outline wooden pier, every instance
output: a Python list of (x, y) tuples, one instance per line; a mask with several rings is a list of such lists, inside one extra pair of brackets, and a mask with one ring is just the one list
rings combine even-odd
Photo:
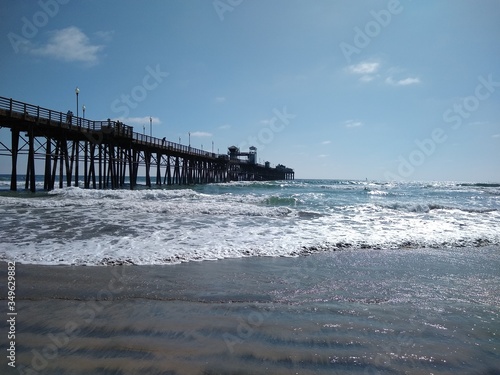
[(44, 190), (53, 190), (57, 182), (60, 189), (66, 186), (78, 186), (83, 176), (83, 187), (97, 189), (115, 189), (127, 187), (134, 189), (137, 185), (139, 166), (145, 169), (145, 185), (151, 188), (153, 181), (157, 185), (183, 185), (226, 182), (234, 180), (277, 180), (294, 179), (294, 170), (280, 165), (271, 169), (268, 162), (263, 165), (256, 163), (255, 157), (243, 158), (253, 153), (252, 147), (249, 153), (236, 153), (231, 147), (228, 154), (217, 154), (161, 139), (134, 132), (132, 127), (117, 121), (95, 121), (21, 102), (0, 96), (0, 128), (8, 128), (11, 132), (11, 143), (10, 147), (0, 142), (0, 156), (11, 156), (11, 190), (17, 191), (18, 155), (27, 155), (25, 189), (35, 192), (35, 160), (43, 160)]

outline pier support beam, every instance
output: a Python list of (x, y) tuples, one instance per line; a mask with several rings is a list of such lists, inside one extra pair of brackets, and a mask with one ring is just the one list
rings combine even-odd
[(84, 188), (89, 188), (89, 183), (90, 179), (88, 173), (89, 173), (88, 166), (88, 153), (89, 149), (88, 144), (90, 142), (86, 141), (85, 140), (84, 149)]
[(76, 151), (75, 158), (75, 170), (74, 179), (75, 177), (74, 186), (77, 187), (78, 187), (79, 181), (79, 150), (80, 144), (78, 140), (76, 141), (74, 141), (74, 146)]
[(17, 160), (19, 144), (19, 130), (13, 129), (11, 131), (12, 141), (11, 145), (12, 151), (11, 150), (12, 158), (11, 180), (10, 189), (12, 191), (17, 191)]
[(174, 168), (173, 183), (176, 184), (176, 183), (180, 185), (180, 179), (181, 181), (180, 172), (179, 158), (177, 155), (175, 158)]
[[(95, 160), (95, 149), (96, 145), (97, 144), (93, 143), (90, 146), (90, 166), (88, 169), (88, 173), (86, 172), (85, 184), (86, 188), (90, 188), (90, 179), (92, 178), (93, 185), (93, 189), (96, 189), (95, 164), (94, 166)], [(87, 148), (87, 143), (86, 146)]]
[(150, 189), (151, 187), (150, 168), (151, 164), (151, 152), (149, 151), (144, 151), (144, 155), (146, 172), (146, 187), (147, 185)]
[(47, 136), (45, 151), (46, 152), (45, 157), (45, 162), (44, 181), (44, 190), (52, 190), (51, 187), (51, 138)]
[(98, 145), (98, 159), (99, 169), (98, 167), (99, 174), (99, 178), (98, 183), (99, 189), (102, 189), (103, 187), (103, 181), (102, 174), (103, 170), (102, 163), (102, 152), (103, 146), (100, 142)]
[(166, 162), (167, 160), (165, 175), (164, 180), (164, 184), (171, 185), (171, 172), (170, 167), (171, 169), (170, 161), (170, 157), (168, 154), (166, 157)]
[(129, 168), (129, 175), (130, 189), (133, 190), (134, 188), (134, 161), (132, 157), (133, 153), (133, 152), (130, 148), (127, 153), (127, 156)]
[(157, 166), (156, 181), (156, 185), (160, 185), (162, 184), (161, 179), (161, 161), (162, 155), (159, 153), (157, 153), (157, 160), (156, 162)]
[(35, 159), (34, 140), (33, 127), (30, 127), (29, 132), (29, 145), (28, 162), (27, 166), (26, 185), (27, 189), (29, 184), (30, 191), (34, 193), (36, 191), (35, 166)]

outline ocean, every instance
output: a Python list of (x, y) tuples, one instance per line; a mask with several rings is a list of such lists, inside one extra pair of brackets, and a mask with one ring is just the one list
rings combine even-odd
[[(18, 321), (16, 346), (18, 369), (39, 374), (467, 374), (489, 375), (500, 374), (500, 184), (451, 182), (386, 182), (334, 180), (304, 180), (261, 182), (237, 182), (183, 187), (128, 190), (88, 190), (72, 187), (34, 194), (8, 191), (10, 179), (0, 179), (0, 261), (16, 261)], [(6, 266), (1, 268), (0, 278), (6, 281)]]
[[(500, 245), (500, 184), (440, 182), (381, 183), (377, 182), (330, 180), (305, 180), (262, 182), (239, 182), (171, 188), (125, 190), (88, 190), (72, 187), (37, 193), (10, 193), (8, 176), (0, 180), (0, 231), (3, 242), (0, 246), (0, 259), (15, 259), (21, 262), (35, 264), (97, 265), (123, 263), (142, 265), (158, 265), (185, 262), (256, 256), (292, 256), (345, 249), (383, 249), (442, 248), (471, 246)], [(43, 188), (43, 179), (38, 183)]]

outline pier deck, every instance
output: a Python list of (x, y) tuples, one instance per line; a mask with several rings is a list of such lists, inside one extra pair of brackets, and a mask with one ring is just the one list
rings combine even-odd
[[(44, 108), (0, 96), (0, 128), (9, 128), (11, 132), (11, 142), (10, 147), (0, 142), (0, 156), (11, 156), (11, 190), (17, 190), (18, 155), (27, 155), (25, 188), (35, 192), (35, 159), (44, 160), (44, 190), (54, 190), (57, 177), (60, 188), (73, 185), (78, 187), (82, 176), (84, 188), (122, 188), (127, 186), (132, 190), (137, 184), (139, 165), (145, 169), (146, 185), (152, 187), (151, 168), (156, 173), (155, 184), (180, 185), (225, 182), (233, 180), (281, 180), (294, 178), (294, 170), (281, 166), (274, 168), (245, 160), (230, 160), (229, 155), (212, 153), (203, 150), (134, 132), (132, 127), (117, 121), (95, 121)], [(80, 167), (84, 168), (80, 176)]]

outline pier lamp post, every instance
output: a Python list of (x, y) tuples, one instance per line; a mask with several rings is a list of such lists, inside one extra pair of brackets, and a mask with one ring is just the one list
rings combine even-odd
[(188, 144), (190, 148), (190, 132), (188, 132)]
[[(74, 186), (78, 188), (79, 169), (78, 171), (79, 161), (79, 141), (76, 141), (76, 146), (75, 165)], [(81, 125), (79, 117), (79, 105), (78, 101), (79, 97), (79, 93), (80, 91), (78, 87), (77, 86), (75, 90), (76, 98), (77, 122), (77, 126), (80, 127)], [(75, 147), (75, 143), (74, 141), (73, 147)], [(72, 163), (73, 161), (73, 155), (72, 157)]]
[[(84, 156), (85, 154), (84, 161), (84, 187), (87, 188), (89, 187), (90, 181), (87, 184), (87, 179), (86, 179), (88, 172), (88, 165), (87, 161), (88, 149), (88, 142), (85, 142), (84, 145), (85, 146), (84, 151)], [(82, 104), (83, 120), (84, 124), (85, 116), (86, 106)], [(89, 130), (90, 128), (90, 123), (88, 126)]]
[(179, 144), (181, 144), (181, 137), (179, 137)]
[(214, 152), (214, 141), (212, 141), (212, 155)]
[(143, 123), (143, 135), (145, 135), (145, 126)]
[(152, 118), (150, 115), (150, 135), (152, 138)]
[(77, 120), (78, 122), (79, 111), (78, 113), (79, 107), (78, 101), (79, 97), (79, 93), (80, 91), (78, 87), (77, 86), (75, 90), (76, 98), (76, 106), (77, 112), (76, 117), (77, 115)]

